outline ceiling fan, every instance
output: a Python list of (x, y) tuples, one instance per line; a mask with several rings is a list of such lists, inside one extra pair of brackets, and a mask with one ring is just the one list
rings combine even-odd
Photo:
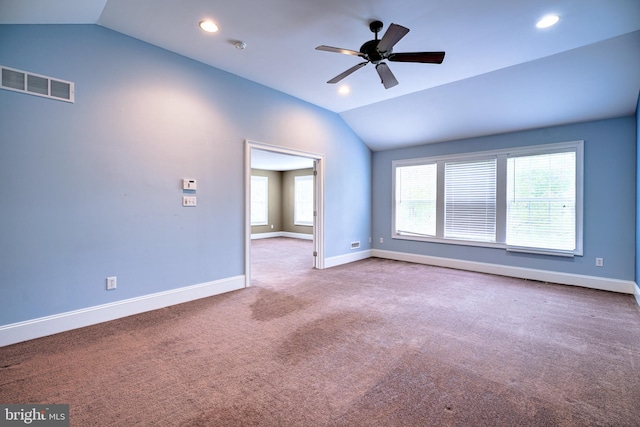
[(375, 39), (366, 42), (361, 46), (359, 51), (322, 45), (315, 48), (318, 50), (358, 56), (366, 60), (350, 68), (327, 82), (330, 84), (335, 84), (369, 63), (374, 63), (382, 83), (386, 89), (396, 86), (399, 83), (384, 60), (400, 62), (411, 62), (440, 64), (444, 61), (445, 52), (441, 51), (437, 52), (416, 52), (394, 53), (392, 49), (394, 45), (406, 35), (410, 30), (405, 27), (392, 23), (379, 41), (378, 34), (383, 27), (383, 23), (377, 20), (371, 22), (369, 25), (370, 30), (375, 34)]

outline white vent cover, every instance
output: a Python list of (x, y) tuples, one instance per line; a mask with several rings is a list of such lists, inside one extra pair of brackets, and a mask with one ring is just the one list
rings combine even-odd
[(0, 88), (34, 95), (74, 103), (74, 83), (15, 69), (1, 66), (1, 84)]

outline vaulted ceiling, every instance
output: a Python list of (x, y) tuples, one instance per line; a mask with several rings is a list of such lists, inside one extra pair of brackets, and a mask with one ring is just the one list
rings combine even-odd
[[(0, 0), (0, 24), (98, 24), (283, 92), (338, 113), (372, 150), (377, 150), (634, 114), (640, 88), (640, 0), (450, 0), (446, 1), (398, 0), (233, 0), (134, 0)], [(374, 37), (368, 26), (373, 19), (385, 22), (381, 35), (392, 22), (411, 29), (394, 47), (394, 52), (447, 51), (441, 65), (393, 62), (388, 63), (400, 85), (385, 90), (373, 65), (366, 66), (334, 85), (325, 82), (363, 60), (355, 56), (315, 50), (320, 44), (359, 51), (361, 45)], [(557, 14), (561, 20), (554, 27), (537, 29), (535, 23), (546, 14)], [(219, 27), (218, 33), (205, 33), (197, 26), (202, 19), (212, 19)], [(338, 87), (348, 85), (349, 94), (339, 94)], [(234, 47), (238, 41), (246, 43), (244, 51)]]

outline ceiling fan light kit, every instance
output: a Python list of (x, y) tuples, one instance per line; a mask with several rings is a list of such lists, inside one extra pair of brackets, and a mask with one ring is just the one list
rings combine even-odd
[(375, 34), (375, 39), (367, 41), (361, 46), (359, 51), (322, 45), (317, 47), (316, 50), (338, 53), (361, 57), (366, 60), (350, 68), (327, 82), (331, 84), (337, 83), (359, 69), (370, 63), (374, 64), (385, 90), (395, 86), (399, 83), (385, 61), (427, 63), (440, 64), (444, 61), (445, 51), (431, 52), (415, 52), (393, 53), (393, 47), (410, 31), (408, 28), (392, 23), (380, 40), (377, 35), (383, 27), (383, 22), (374, 19), (369, 25), (370, 30)]

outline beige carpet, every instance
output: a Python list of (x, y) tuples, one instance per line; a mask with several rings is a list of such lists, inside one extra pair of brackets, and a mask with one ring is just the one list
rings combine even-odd
[(310, 242), (280, 238), (253, 241), (252, 250), (254, 287), (0, 349), (0, 403), (69, 403), (72, 426), (563, 426), (640, 426), (640, 311), (632, 296), (377, 259), (370, 259), (321, 271), (311, 269)]

